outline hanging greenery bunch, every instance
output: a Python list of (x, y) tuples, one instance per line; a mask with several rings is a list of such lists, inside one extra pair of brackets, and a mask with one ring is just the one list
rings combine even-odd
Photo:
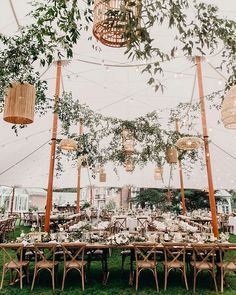
[[(62, 136), (71, 137), (77, 141), (77, 151), (73, 152), (62, 152), (58, 147), (57, 152), (57, 170), (62, 172), (62, 157), (65, 156), (75, 165), (79, 156), (83, 155), (87, 155), (88, 166), (94, 171), (95, 167), (111, 162), (116, 166), (121, 166), (125, 165), (126, 155), (123, 148), (122, 139), (122, 129), (129, 129), (132, 133), (135, 144), (135, 150), (132, 156), (134, 164), (140, 167), (144, 167), (148, 162), (152, 162), (158, 165), (163, 166), (165, 162), (165, 153), (168, 146), (174, 146), (176, 142), (180, 137), (189, 135), (163, 129), (160, 123), (159, 115), (155, 112), (149, 113), (143, 116), (130, 121), (104, 116), (91, 110), (86, 104), (80, 104), (79, 100), (74, 100), (71, 93), (64, 92), (58, 104), (58, 114), (63, 129)], [(179, 155), (181, 159), (193, 163), (199, 158), (199, 151), (184, 152), (179, 150)], [(83, 118), (83, 123), (85, 130), (84, 135), (70, 134), (70, 127), (78, 125), (81, 117)]]
[[(148, 82), (156, 91), (160, 88), (164, 90), (164, 86), (160, 81), (160, 77), (163, 73), (162, 62), (169, 61), (176, 56), (176, 52), (181, 51), (187, 58), (197, 54), (201, 55), (218, 53), (221, 57), (219, 69), (227, 71), (229, 79), (226, 83), (225, 90), (236, 83), (236, 60), (235, 56), (236, 48), (235, 44), (236, 38), (236, 22), (219, 16), (217, 7), (194, 0), (189, 8), (190, 0), (158, 0), (154, 1), (142, 0), (141, 13), (141, 21), (137, 32), (137, 20), (130, 17), (125, 29), (125, 34), (129, 40), (124, 53), (129, 59), (143, 61), (147, 64), (142, 70), (150, 75)], [(9, 85), (13, 80), (34, 83), (37, 90), (37, 108), (40, 113), (44, 113), (50, 104), (45, 94), (46, 82), (40, 80), (40, 74), (33, 69), (39, 64), (43, 66), (50, 66), (54, 60), (63, 59), (73, 59), (75, 46), (79, 41), (82, 31), (87, 31), (93, 19), (92, 10), (93, 1), (83, 2), (83, 6), (76, 0), (45, 0), (32, 2), (33, 9), (29, 14), (32, 23), (20, 28), (15, 36), (8, 36), (0, 35), (0, 62), (1, 66), (0, 75), (0, 95), (3, 96), (5, 87)], [(173, 46), (168, 50), (161, 49), (161, 44), (153, 38), (153, 33), (163, 27), (168, 28), (173, 36)], [(130, 13), (125, 5), (121, 10), (121, 18)], [(187, 13), (190, 8), (194, 15)], [(92, 45), (96, 50), (98, 46)], [(87, 39), (91, 39), (90, 34)]]

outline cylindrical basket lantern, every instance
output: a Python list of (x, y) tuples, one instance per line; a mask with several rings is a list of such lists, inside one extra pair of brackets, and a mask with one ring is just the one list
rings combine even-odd
[(135, 167), (134, 166), (133, 159), (131, 158), (127, 158), (125, 162), (125, 171), (128, 172), (133, 172), (133, 171)]
[(126, 140), (123, 145), (124, 152), (127, 154), (131, 154), (134, 153), (134, 140), (132, 139), (128, 139), (130, 140)]
[(201, 138), (193, 136), (189, 137), (183, 137), (178, 140), (177, 139), (176, 145), (179, 149), (184, 150), (195, 150), (199, 148), (203, 145), (203, 140)]
[(232, 86), (225, 96), (222, 106), (221, 113), (222, 122), (223, 122), (225, 128), (234, 129), (236, 129), (236, 85)]
[(28, 124), (33, 123), (34, 117), (34, 113), (36, 93), (35, 87), (32, 85), (27, 83), (23, 83), (25, 84), (13, 82), (6, 91), (4, 106), (4, 112), (3, 119), (7, 122), (15, 124)]
[(178, 160), (178, 153), (176, 148), (174, 147), (168, 147), (166, 151), (166, 157), (167, 163), (172, 164), (176, 164)]
[(157, 180), (162, 180), (163, 170), (163, 168), (159, 166), (157, 166), (156, 168), (155, 166), (154, 175), (154, 179)]
[(62, 139), (60, 142), (59, 146), (61, 150), (71, 151), (75, 151), (77, 148), (77, 144), (75, 140), (70, 138), (66, 138), (68, 139)]
[(106, 175), (105, 170), (103, 166), (100, 167), (99, 177), (99, 181), (102, 182), (106, 182)]
[(107, 46), (117, 48), (126, 46), (130, 39), (126, 33), (126, 27), (132, 19), (132, 24), (136, 19), (136, 26), (135, 30), (137, 33), (140, 28), (141, 16), (141, 10), (142, 6), (141, 4), (141, 0), (133, 0), (135, 1), (127, 0), (95, 0), (93, 12), (93, 20), (94, 18), (93, 27), (93, 34), (98, 41)]

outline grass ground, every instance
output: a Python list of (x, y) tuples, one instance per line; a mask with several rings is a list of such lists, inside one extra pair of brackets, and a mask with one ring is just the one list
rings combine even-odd
[[(84, 293), (81, 290), (81, 280), (78, 272), (70, 272), (67, 278), (64, 292), (60, 291), (62, 279), (62, 263), (60, 265), (56, 291), (54, 293), (51, 289), (51, 281), (50, 274), (45, 272), (41, 274), (38, 282), (36, 282), (35, 288), (32, 293), (40, 295), (59, 294), (64, 295), (68, 294), (75, 295), (81, 294), (88, 295), (133, 295), (137, 293), (141, 295), (152, 295), (156, 294), (154, 281), (150, 272), (144, 272), (140, 278), (140, 286), (138, 292), (135, 291), (134, 286), (129, 286), (128, 282), (129, 276), (129, 259), (127, 259), (124, 272), (121, 272), (121, 258), (119, 250), (114, 250), (111, 257), (109, 259), (109, 266), (110, 274), (107, 285), (103, 286), (101, 282), (102, 275), (100, 262), (93, 262), (91, 268), (91, 273), (86, 284)], [(192, 294), (192, 284), (193, 278), (190, 272), (188, 274), (188, 279), (190, 291), (186, 291), (180, 274), (178, 272), (170, 274), (167, 291), (163, 291), (164, 275), (161, 265), (158, 270), (158, 277), (160, 290), (160, 294), (171, 295), (185, 295)], [(214, 290), (213, 282), (208, 274), (204, 274), (198, 276), (197, 289), (196, 294), (207, 295), (218, 294), (212, 290)], [(3, 295), (25, 295), (31, 293), (29, 286), (24, 282), (23, 290), (19, 290), (19, 285), (12, 286), (8, 286), (9, 278), (8, 276), (4, 282), (4, 286), (0, 293)], [(236, 276), (232, 274), (227, 277), (227, 282), (229, 285), (225, 290), (224, 295), (236, 295)], [(20, 235), (21, 228), (18, 226), (15, 236)], [(31, 278), (33, 273), (33, 263), (30, 268)], [(236, 243), (236, 237), (232, 236), (231, 241)], [(1, 256), (0, 266), (2, 269), (2, 258)]]

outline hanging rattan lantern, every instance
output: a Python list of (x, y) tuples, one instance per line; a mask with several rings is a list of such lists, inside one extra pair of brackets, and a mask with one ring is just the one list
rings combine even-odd
[(100, 167), (99, 177), (99, 181), (102, 182), (106, 182), (106, 175), (105, 170), (103, 166)]
[(23, 83), (25, 84), (13, 82), (6, 91), (4, 106), (4, 112), (3, 119), (9, 123), (18, 124), (29, 124), (33, 122), (34, 118), (34, 112), (36, 93), (35, 87), (32, 85), (27, 83)]
[(157, 166), (156, 168), (155, 166), (154, 175), (154, 179), (157, 180), (162, 180), (163, 170), (163, 168), (159, 166)]
[(225, 96), (222, 106), (221, 113), (222, 122), (223, 122), (225, 128), (234, 129), (236, 129), (236, 85), (232, 86)]
[(132, 22), (136, 21), (136, 33), (138, 33), (140, 28), (141, 16), (141, 0), (133, 0), (135, 1), (127, 0), (95, 0), (93, 12), (93, 20), (94, 18), (93, 27), (93, 34), (98, 41), (107, 46), (117, 48), (126, 46), (130, 39), (126, 33), (126, 27), (132, 19)]
[(130, 140), (126, 140), (123, 145), (124, 152), (127, 154), (131, 154), (134, 153), (134, 140), (132, 139), (128, 139)]
[(166, 157), (167, 163), (172, 164), (176, 164), (178, 160), (178, 153), (176, 148), (174, 147), (168, 147), (166, 151)]
[(135, 167), (134, 166), (133, 159), (130, 157), (126, 159), (125, 164), (125, 171), (128, 172), (133, 172), (133, 171)]
[(75, 140), (70, 138), (65, 138), (67, 139), (62, 139), (60, 142), (59, 146), (61, 150), (71, 151), (75, 151), (77, 148), (77, 144)]
[(199, 148), (203, 145), (203, 142), (201, 138), (193, 136), (189, 136), (191, 137), (183, 137), (178, 140), (177, 140), (176, 144), (177, 148), (181, 149), (182, 150), (195, 150)]

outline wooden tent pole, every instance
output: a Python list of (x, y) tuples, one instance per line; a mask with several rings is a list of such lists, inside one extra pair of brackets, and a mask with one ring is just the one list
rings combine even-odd
[(91, 184), (90, 186), (90, 206), (92, 206), (93, 202), (93, 188)]
[(54, 105), (53, 122), (52, 133), (51, 146), (50, 159), (49, 174), (48, 179), (47, 200), (46, 204), (45, 221), (44, 230), (49, 233), (50, 227), (50, 214), (52, 206), (53, 188), (54, 167), (55, 163), (56, 140), (57, 136), (58, 115), (57, 110), (57, 106), (60, 93), (61, 73), (61, 61), (57, 61), (56, 74), (56, 81), (55, 94)]
[[(76, 213), (80, 213), (80, 197), (81, 181), (81, 165), (78, 166), (77, 184), (77, 200)], [(79, 135), (82, 136), (83, 134), (83, 118), (80, 118)]]
[(204, 99), (203, 82), (202, 76), (201, 61), (201, 57), (196, 55), (195, 60), (197, 68), (197, 74), (199, 93), (200, 104), (201, 114), (202, 125), (204, 142), (205, 152), (205, 157), (207, 172), (208, 179), (209, 195), (209, 199), (212, 218), (212, 224), (214, 236), (218, 238), (219, 233), (218, 232), (218, 225), (217, 220), (216, 205), (214, 193), (213, 181), (211, 165), (210, 150), (209, 148), (208, 133), (206, 117), (205, 103)]
[[(180, 158), (178, 161), (179, 169), (180, 183), (181, 191), (181, 195), (182, 211), (183, 215), (187, 214), (186, 213), (185, 197), (184, 188), (183, 176), (182, 165)], [(176, 121), (176, 131), (179, 132), (180, 130), (179, 124), (179, 120), (177, 118)]]

